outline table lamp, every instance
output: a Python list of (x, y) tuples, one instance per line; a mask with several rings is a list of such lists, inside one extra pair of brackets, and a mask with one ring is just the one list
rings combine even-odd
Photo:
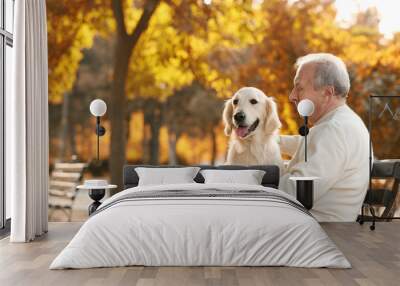
[[(303, 204), (306, 209), (310, 210), (313, 206), (314, 180), (318, 179), (318, 177), (289, 177), (290, 180), (296, 181), (296, 199)], [(307, 136), (309, 132), (308, 123), (308, 117), (312, 115), (314, 111), (314, 105), (312, 101), (308, 99), (303, 99), (305, 100), (301, 100), (297, 106), (298, 113), (304, 118), (304, 125), (299, 128), (300, 135), (305, 137), (305, 162), (307, 162)]]
[(303, 99), (305, 100), (301, 100), (297, 106), (297, 109), (300, 115), (304, 117), (304, 125), (299, 128), (299, 134), (305, 137), (305, 162), (307, 162), (307, 136), (309, 132), (308, 123), (308, 117), (312, 115), (314, 111), (314, 105), (312, 101), (308, 99)]
[[(89, 192), (89, 196), (95, 201), (88, 207), (89, 215), (90, 215), (96, 211), (96, 210), (101, 204), (100, 200), (104, 197), (106, 189), (114, 188), (117, 186), (108, 184), (107, 180), (101, 179), (93, 179), (91, 180), (85, 180), (83, 185), (76, 187), (79, 189), (87, 189)], [(107, 105), (103, 100), (99, 99), (94, 99), (90, 104), (90, 111), (92, 115), (96, 117), (96, 128), (95, 132), (97, 136), (97, 161), (99, 164), (99, 137), (104, 135), (106, 131), (104, 127), (100, 125), (100, 118), (106, 113), (107, 109)]]

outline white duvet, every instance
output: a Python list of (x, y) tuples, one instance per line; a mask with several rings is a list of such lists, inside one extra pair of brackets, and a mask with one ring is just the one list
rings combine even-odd
[(50, 265), (50, 269), (106, 267), (135, 265), (156, 266), (274, 266), (350, 268), (350, 264), (313, 217), (295, 207), (281, 202), (259, 198), (234, 197), (190, 197), (158, 198), (116, 201), (135, 192), (179, 190), (187, 190), (205, 192), (209, 189), (221, 191), (241, 191), (260, 190), (286, 197), (295, 202), (294, 198), (278, 190), (254, 185), (222, 184), (200, 184), (195, 183), (157, 186), (145, 186), (128, 189), (106, 200), (100, 207), (99, 212), (88, 219), (72, 240)]

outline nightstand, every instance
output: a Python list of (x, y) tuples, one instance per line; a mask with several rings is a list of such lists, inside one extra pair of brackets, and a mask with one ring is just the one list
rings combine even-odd
[(106, 189), (112, 189), (117, 187), (117, 185), (113, 185), (107, 184), (109, 185), (101, 185), (97, 186), (93, 185), (80, 185), (76, 187), (79, 189), (85, 189), (89, 191), (89, 197), (94, 201), (88, 208), (89, 215), (90, 215), (97, 210), (97, 209), (101, 204), (100, 200), (104, 197)]

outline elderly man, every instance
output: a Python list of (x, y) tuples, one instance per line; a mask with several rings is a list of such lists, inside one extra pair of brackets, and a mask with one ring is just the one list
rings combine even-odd
[(280, 136), (280, 144), (282, 153), (293, 156), (280, 180), (280, 189), (295, 196), (296, 192), (295, 182), (288, 179), (292, 176), (315, 176), (320, 178), (314, 182), (314, 205), (311, 211), (318, 221), (355, 221), (367, 191), (369, 176), (369, 134), (361, 118), (345, 103), (350, 87), (349, 76), (344, 62), (334, 55), (322, 53), (320, 54), (310, 54), (298, 59), (296, 65), (297, 69), (294, 81), (294, 87), (289, 98), (296, 106), (302, 99), (309, 99), (315, 104), (315, 110), (309, 120), (312, 125), (308, 135), (308, 160), (304, 163), (304, 138), (299, 135), (291, 136)]

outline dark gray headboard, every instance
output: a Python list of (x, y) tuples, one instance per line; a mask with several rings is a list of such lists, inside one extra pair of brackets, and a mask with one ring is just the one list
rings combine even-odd
[[(262, 180), (262, 185), (267, 187), (278, 188), (279, 182), (279, 170), (278, 166), (274, 165), (258, 165), (250, 166), (228, 165), (213, 166), (209, 165), (194, 165), (203, 169), (216, 169), (235, 170), (239, 170), (254, 169), (267, 171)], [(185, 166), (167, 165), (125, 165), (123, 172), (123, 179), (124, 189), (135, 187), (138, 185), (139, 178), (135, 170), (136, 167), (140, 167), (159, 168), (161, 167), (166, 168), (172, 168), (183, 167)], [(199, 183), (204, 183), (204, 179), (200, 173), (198, 173), (194, 180)]]

